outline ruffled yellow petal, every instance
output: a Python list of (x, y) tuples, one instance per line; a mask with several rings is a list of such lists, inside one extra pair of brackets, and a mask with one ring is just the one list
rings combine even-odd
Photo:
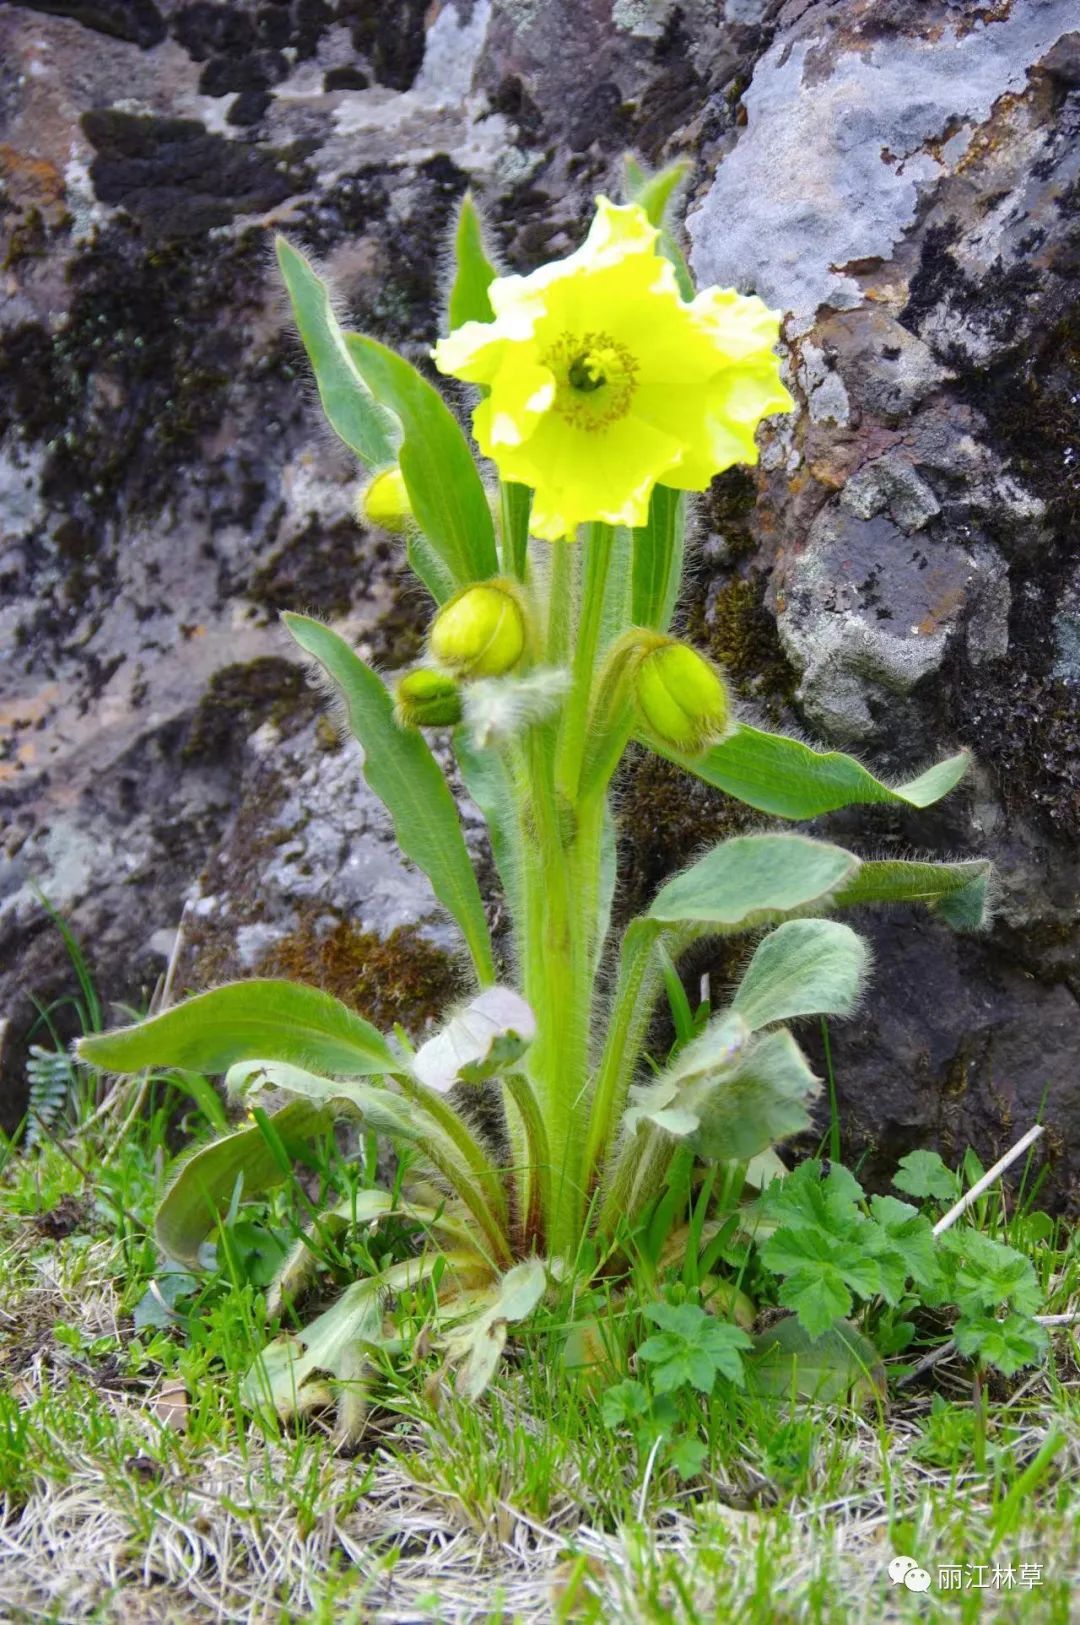
[(719, 289), (707, 289), (689, 303), (681, 298), (672, 265), (659, 253), (659, 234), (639, 207), (600, 199), (587, 239), (578, 251), (531, 274), (497, 279), (489, 288), (495, 321), (467, 324), (435, 347), (438, 368), (488, 389), (474, 413), (473, 426), (480, 449), (495, 461), (502, 477), (533, 488), (532, 529), (540, 537), (561, 538), (589, 520), (621, 525), (644, 525), (656, 482), (699, 491), (724, 467), (757, 460), (755, 431), (763, 416), (792, 408), (774, 351), (780, 319), (757, 298)]

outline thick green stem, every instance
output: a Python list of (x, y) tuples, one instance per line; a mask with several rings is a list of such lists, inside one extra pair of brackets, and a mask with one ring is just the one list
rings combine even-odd
[(587, 526), (583, 544), (580, 607), (572, 671), (572, 686), (565, 705), (559, 744), (558, 783), (567, 798), (576, 802), (585, 747), (586, 729), (603, 619), (605, 591), (613, 543), (613, 529), (604, 523)]
[(661, 966), (653, 950), (655, 933), (645, 924), (630, 928), (624, 941), (618, 980), (603, 1051), (593, 1087), (583, 1163), (583, 1177), (586, 1190), (592, 1189), (617, 1130), (628, 1090), (645, 1038), (662, 982)]
[(393, 1075), (403, 1094), (431, 1119), (435, 1133), (418, 1141), (423, 1152), (450, 1183), (477, 1220), (492, 1246), (495, 1262), (503, 1266), (511, 1261), (507, 1205), (505, 1191), (497, 1171), (462, 1119), (442, 1097), (419, 1084), (407, 1072)]

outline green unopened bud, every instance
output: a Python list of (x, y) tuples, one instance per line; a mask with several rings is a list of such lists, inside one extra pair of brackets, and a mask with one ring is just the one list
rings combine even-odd
[(421, 668), (408, 674), (398, 683), (395, 694), (398, 719), (406, 726), (451, 726), (460, 721), (462, 713), (461, 696), (455, 679), (442, 672)]
[(526, 646), (526, 623), (518, 598), (509, 586), (494, 581), (467, 588), (446, 604), (434, 621), (430, 635), (430, 651), (437, 662), (462, 678), (479, 678), (501, 676), (511, 671), (520, 662)]
[(635, 686), (638, 708), (649, 728), (664, 745), (694, 756), (722, 738), (728, 730), (729, 703), (725, 685), (713, 664), (688, 645), (672, 641), (654, 648), (644, 656), (637, 669)]
[(413, 515), (404, 479), (398, 466), (394, 465), (376, 475), (361, 493), (358, 504), (358, 517), (364, 521), (393, 534), (404, 534)]

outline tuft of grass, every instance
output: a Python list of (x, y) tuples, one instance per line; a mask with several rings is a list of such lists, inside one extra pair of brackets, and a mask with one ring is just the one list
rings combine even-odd
[[(742, 1278), (714, 1273), (733, 1256), (724, 1232), (676, 1273), (664, 1259), (665, 1223), (639, 1236), (633, 1283), (578, 1288), (570, 1278), (524, 1327), (481, 1403), (458, 1396), (421, 1296), (385, 1306), (396, 1322), (397, 1348), (382, 1352), (360, 1447), (345, 1454), (318, 1413), (288, 1427), (241, 1404), (240, 1379), (271, 1330), (264, 1291), (283, 1248), (294, 1246), (312, 1211), (376, 1180), (376, 1147), (324, 1137), (290, 1179), (257, 1202), (233, 1203), (195, 1275), (163, 1261), (152, 1238), (152, 1210), (177, 1145), (218, 1131), (225, 1111), (210, 1081), (187, 1074), (148, 1078), (113, 1111), (80, 1097), (70, 1126), (28, 1150), (0, 1147), (0, 1618), (51, 1621), (388, 1621), (632, 1621), (702, 1625), (731, 1617), (756, 1622), (938, 1619), (1071, 1620), (1080, 1548), (1080, 1331), (1074, 1321), (1051, 1328), (1050, 1357), (1011, 1380), (974, 1374), (931, 1315), (890, 1363), (890, 1398), (872, 1393), (863, 1407), (798, 1405), (745, 1390), (729, 1378), (736, 1339), (722, 1349), (708, 1329), (737, 1317)], [(962, 1221), (1032, 1258), (1049, 1314), (1074, 1318), (1080, 1305), (1078, 1238), (1036, 1208), (1037, 1180), (1026, 1177), (1017, 1200), (995, 1185), (974, 1203)], [(309, 1235), (315, 1265), (307, 1306), (424, 1245), (420, 1231), (395, 1217), (379, 1227)], [(892, 1582), (888, 1563), (909, 1554), (933, 1576), (929, 1597)], [(698, 1335), (715, 1368), (683, 1377), (678, 1338)], [(690, 1032), (699, 1018), (673, 978), (668, 988), (675, 1025)], [(664, 1200), (686, 1202), (688, 1224), (701, 1225), (708, 1195), (688, 1185)], [(936, 1169), (942, 1211), (959, 1187), (948, 1170)], [(968, 1186), (983, 1172), (973, 1161), (962, 1174)]]

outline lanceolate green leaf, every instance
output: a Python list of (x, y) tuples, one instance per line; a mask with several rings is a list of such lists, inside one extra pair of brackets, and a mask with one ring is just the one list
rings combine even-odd
[(666, 751), (662, 754), (713, 786), (762, 811), (783, 818), (806, 819), (853, 804), (899, 803), (922, 809), (943, 797), (962, 780), (971, 762), (966, 752), (947, 758), (914, 779), (895, 787), (882, 783), (854, 758), (836, 751), (820, 752), (792, 738), (739, 725), (728, 738), (697, 760)]
[(677, 598), (683, 569), (685, 496), (680, 492), (658, 484), (654, 489), (650, 504), (648, 523), (645, 527), (633, 530), (632, 599), (632, 624), (665, 632), (669, 629)]
[(439, 394), (406, 360), (371, 338), (346, 333), (345, 341), (349, 357), (376, 397), (394, 411), (405, 432), (398, 459), (415, 518), (438, 562), (443, 578), (437, 597), (441, 600), (457, 588), (497, 575), (499, 567), (493, 522), (484, 485), (460, 427)]
[(467, 192), (461, 200), (454, 240), (455, 274), (448, 301), (449, 326), (452, 331), (469, 321), (491, 322), (494, 318), (488, 290), (497, 273), (486, 252), (480, 218), (471, 194)]
[(315, 619), (287, 613), (283, 618), (295, 641), (323, 667), (345, 698), (351, 730), (364, 750), (364, 778), (390, 811), (400, 849), (426, 873), (438, 898), (457, 922), (471, 951), (479, 983), (485, 985), (495, 980), (490, 940), (480, 892), (461, 830), (457, 810), (442, 773), (419, 731), (400, 727), (395, 719), (392, 698), (382, 681), (338, 635)]
[(340, 437), (370, 469), (376, 470), (394, 463), (401, 431), (395, 417), (377, 401), (350, 358), (325, 285), (304, 256), (280, 236), (276, 238), (277, 259), (288, 291), (300, 336), (312, 364), (326, 418)]
[(680, 184), (686, 179), (690, 165), (680, 161), (650, 175), (632, 157), (625, 160), (625, 181), (628, 200), (639, 204), (645, 211), (651, 223), (661, 229), (661, 246), (665, 255), (674, 265), (679, 286), (684, 299), (693, 299), (695, 292), (694, 283), (685, 259), (668, 224), (671, 203)]
[(237, 1062), (254, 1058), (271, 1059), (352, 1076), (384, 1074), (401, 1066), (376, 1028), (332, 996), (313, 987), (281, 980), (254, 979), (225, 985), (181, 1003), (141, 1023), (79, 1040), (78, 1055), (94, 1066), (117, 1072), (135, 1072), (151, 1066), (170, 1066), (212, 1073), (223, 1072)]
[(970, 860), (938, 863), (885, 860), (863, 862), (857, 873), (838, 892), (836, 902), (844, 906), (868, 903), (924, 903), (956, 930), (976, 930), (985, 923), (992, 867), (988, 860)]
[[(242, 1196), (249, 1197), (283, 1181), (290, 1169), (282, 1164), (272, 1138), (256, 1123), (198, 1149), (178, 1166), (171, 1179), (155, 1218), (155, 1233), (160, 1246), (170, 1256), (194, 1268), (199, 1268), (199, 1249), (220, 1216), (227, 1210), (240, 1180)], [(290, 1155), (332, 1126), (335, 1114), (329, 1106), (296, 1099), (268, 1118), (277, 1140)]]
[(858, 1000), (868, 965), (868, 950), (860, 937), (847, 926), (833, 920), (797, 919), (780, 925), (759, 943), (730, 1007), (754, 1030), (781, 1021), (814, 1014), (850, 1015)]

